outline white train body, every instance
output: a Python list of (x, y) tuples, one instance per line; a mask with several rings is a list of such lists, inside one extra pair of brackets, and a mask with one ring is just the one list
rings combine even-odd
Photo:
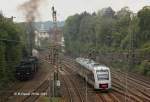
[(94, 62), (95, 61), (87, 59), (81, 58), (76, 58), (76, 62), (77, 62), (80, 69), (79, 69), (78, 73), (81, 77), (85, 78), (86, 81), (94, 87), (94, 89), (98, 89), (107, 90), (111, 88), (111, 76), (110, 69), (107, 67)]

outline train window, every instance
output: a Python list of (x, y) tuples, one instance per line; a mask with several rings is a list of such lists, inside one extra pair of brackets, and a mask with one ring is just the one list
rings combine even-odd
[(97, 79), (100, 80), (109, 80), (109, 74), (97, 74)]
[(96, 71), (97, 75), (97, 79), (100, 80), (109, 80), (109, 74), (108, 70), (98, 70)]

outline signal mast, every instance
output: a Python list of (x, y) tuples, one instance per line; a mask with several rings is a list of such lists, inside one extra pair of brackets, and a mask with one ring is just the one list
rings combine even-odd
[(60, 96), (60, 92), (59, 91), (60, 87), (59, 74), (60, 60), (60, 51), (61, 45), (59, 45), (59, 41), (58, 34), (59, 34), (57, 24), (57, 18), (56, 11), (53, 5), (52, 7), (52, 13), (53, 25), (52, 36), (50, 37), (52, 37), (51, 41), (52, 39), (51, 44), (51, 63), (54, 67), (55, 68), (53, 85), (53, 97), (57, 97)]

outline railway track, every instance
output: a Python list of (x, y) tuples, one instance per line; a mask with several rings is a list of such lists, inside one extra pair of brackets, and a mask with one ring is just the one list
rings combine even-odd
[[(40, 93), (43, 95), (41, 91), (45, 88), (44, 83), (46, 83), (46, 80), (49, 79), (49, 73), (46, 72), (52, 72), (53, 70), (53, 69), (51, 70), (47, 69), (47, 64), (43, 64), (45, 65), (41, 65), (43, 66), (41, 70), (41, 67), (40, 69), (36, 76), (31, 80), (24, 82), (19, 83), (18, 85), (21, 86), (21, 87), (14, 91), (12, 92), (15, 93), (19, 94), (18, 95), (11, 94), (13, 95), (9, 96), (10, 98), (6, 101), (2, 101), (5, 102), (34, 102), (34, 100), (39, 99), (37, 98), (41, 96)], [(41, 59), (42, 64), (43, 62), (46, 63), (44, 62), (48, 63), (49, 62), (45, 62), (47, 61)], [(17, 93), (21, 93), (22, 94), (20, 94)], [(42, 88), (41, 87), (43, 86), (43, 88)], [(40, 87), (41, 89), (39, 89)], [(46, 69), (43, 69), (44, 68)], [(47, 90), (44, 90), (45, 91)], [(28, 95), (25, 95), (26, 94)]]
[[(128, 87), (127, 90), (125, 84), (121, 83), (117, 80), (115, 82), (114, 80), (112, 81), (113, 85), (113, 90), (114, 90), (119, 93), (125, 97), (128, 97), (129, 99), (129, 97), (135, 101), (139, 101), (140, 102), (144, 101), (145, 102), (149, 102), (150, 100), (146, 97), (145, 97), (140, 94), (138, 94), (140, 93), (132, 88), (131, 89), (131, 85), (130, 88), (128, 84), (129, 89)], [(122, 94), (123, 93), (125, 94)], [(127, 94), (129, 95), (126, 95)]]
[(124, 96), (125, 100), (124, 101), (126, 102), (127, 100), (133, 102), (143, 102), (143, 101), (133, 95), (129, 94), (131, 93), (126, 93), (123, 91), (118, 89), (118, 87), (113, 87), (113, 91), (117, 92), (118, 93), (123, 96)]
[[(6, 91), (0, 94), (0, 102), (4, 102), (8, 101), (11, 96), (13, 96), (16, 91), (16, 90), (20, 90), (24, 85), (24, 83), (22, 83), (18, 85), (16, 84), (13, 86), (11, 87), (16, 87), (12, 90), (11, 88), (9, 91)], [(11, 90), (11, 91), (10, 92), (10, 90)]]
[[(78, 86), (76, 82), (75, 84), (75, 81), (73, 77), (72, 76), (71, 74), (69, 77), (67, 77), (64, 75), (65, 79), (66, 78), (65, 81), (66, 83), (69, 82), (71, 86), (72, 84), (74, 91), (78, 97), (80, 101), (80, 102), (84, 102), (84, 98), (82, 97), (84, 97), (80, 91), (79, 86)], [(68, 70), (66, 69), (68, 68), (64, 68), (64, 72), (69, 75), (70, 74)], [(64, 65), (64, 67), (65, 67), (65, 66)]]
[(47, 88), (48, 90), (49, 84), (49, 80), (45, 80), (38, 88), (31, 93), (32, 94), (28, 96), (23, 100), (21, 101), (24, 102), (35, 102), (41, 95), (41, 93), (46, 92)]
[[(65, 79), (64, 76), (61, 76), (63, 80), (63, 82), (67, 90), (69, 97), (69, 102), (73, 102), (73, 98), (72, 100), (73, 94), (72, 96), (71, 90), (68, 84), (67, 83), (66, 77)], [(68, 97), (67, 96), (67, 98), (68, 98)]]
[[(118, 74), (123, 74), (121, 75), (127, 76), (128, 79), (133, 81), (138, 84), (142, 86), (140, 87), (143, 87), (150, 88), (150, 82), (142, 79), (140, 78), (138, 76), (131, 75), (121, 71), (119, 71)], [(137, 76), (139, 78), (137, 80)]]
[[(109, 100), (111, 100), (111, 102), (120, 102), (119, 99), (114, 95), (111, 92), (110, 93), (107, 93), (105, 94), (107, 98), (104, 97), (102, 94), (102, 93), (97, 93), (96, 91), (95, 93), (98, 98), (98, 99), (100, 102), (108, 102), (107, 100), (108, 100), (107, 98), (109, 98)], [(68, 63), (68, 60), (67, 63), (64, 65), (67, 66), (67, 70), (68, 70), (68, 72), (70, 72), (70, 73), (75, 73), (73, 72), (73, 69), (76, 69), (74, 65)], [(72, 70), (71, 68), (73, 68)], [(75, 72), (76, 70), (74, 70)], [(70, 68), (71, 67), (71, 68)], [(73, 78), (72, 78), (73, 79)]]
[[(127, 90), (133, 94), (137, 97), (138, 97), (143, 100), (148, 101), (150, 101), (150, 92), (148, 91), (146, 91), (147, 86), (143, 86), (145, 85), (141, 83), (143, 82), (139, 83), (140, 82), (136, 83), (133, 78), (129, 78), (128, 75), (126, 78), (127, 78), (127, 83), (125, 84), (129, 87), (128, 88)], [(120, 84), (125, 90), (126, 86), (123, 84), (119, 83), (115, 83), (118, 84), (119, 85)], [(122, 80), (126, 81), (126, 79), (123, 77), (120, 75), (121, 80), (122, 82)], [(120, 80), (118, 80), (119, 82), (120, 82)], [(137, 79), (136, 81), (138, 81)]]
[(137, 79), (145, 83), (150, 84), (150, 78), (143, 76), (138, 77), (140, 76), (134, 73), (130, 73), (130, 77), (137, 78), (139, 78)]
[(97, 94), (96, 93), (97, 97), (98, 95), (99, 101), (106, 102), (108, 101), (101, 95)]
[(115, 93), (108, 93), (108, 96), (111, 97), (112, 100), (116, 102), (120, 102), (120, 100), (113, 94)]
[[(120, 74), (116, 71), (117, 72), (112, 71), (113, 77), (111, 78), (116, 80), (113, 80), (113, 91), (115, 92), (107, 94), (107, 98), (108, 97), (113, 100), (111, 101), (118, 102), (126, 101), (141, 102), (150, 102), (150, 97), (148, 96), (150, 96), (149, 92), (145, 90), (145, 89), (150, 87), (150, 86), (148, 81), (144, 81), (144, 79), (139, 79), (141, 80), (136, 79), (139, 78), (134, 76), (136, 75), (129, 75), (128, 77), (125, 73), (121, 72)], [(74, 67), (76, 67), (74, 61), (75, 60), (70, 60), (70, 58), (67, 58), (63, 61), (68, 64), (69, 67), (70, 65), (70, 69), (74, 70), (75, 72), (77, 68)], [(125, 83), (124, 82), (126, 81), (123, 82), (124, 79), (125, 81), (125, 76), (127, 76), (127, 81), (128, 82), (127, 85), (129, 89), (126, 89)], [(100, 100), (104, 102), (106, 101), (104, 97), (100, 95), (100, 96), (98, 95)], [(135, 89), (132, 87), (136, 87), (136, 89)], [(118, 76), (116, 77), (113, 76)], [(120, 81), (121, 79), (122, 81)], [(124, 97), (124, 101), (123, 99)], [(117, 94), (114, 94), (115, 93)]]
[[(25, 91), (21, 89), (26, 86), (26, 84), (25, 86), (26, 82), (18, 82), (12, 86), (9, 90), (10, 91), (6, 91), (1, 95), (0, 96), (0, 102), (12, 102), (11, 98), (12, 99), (14, 96), (17, 100), (18, 99), (16, 95), (15, 94), (16, 92), (20, 92)], [(21, 99), (21, 98), (20, 97), (20, 99)]]

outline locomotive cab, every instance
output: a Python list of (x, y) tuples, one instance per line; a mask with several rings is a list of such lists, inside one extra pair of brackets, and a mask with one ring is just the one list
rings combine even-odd
[(111, 80), (110, 69), (104, 66), (100, 66), (97, 68), (96, 69), (94, 72), (95, 74), (94, 73), (95, 77), (95, 83), (94, 88), (96, 89), (107, 90), (111, 88)]

